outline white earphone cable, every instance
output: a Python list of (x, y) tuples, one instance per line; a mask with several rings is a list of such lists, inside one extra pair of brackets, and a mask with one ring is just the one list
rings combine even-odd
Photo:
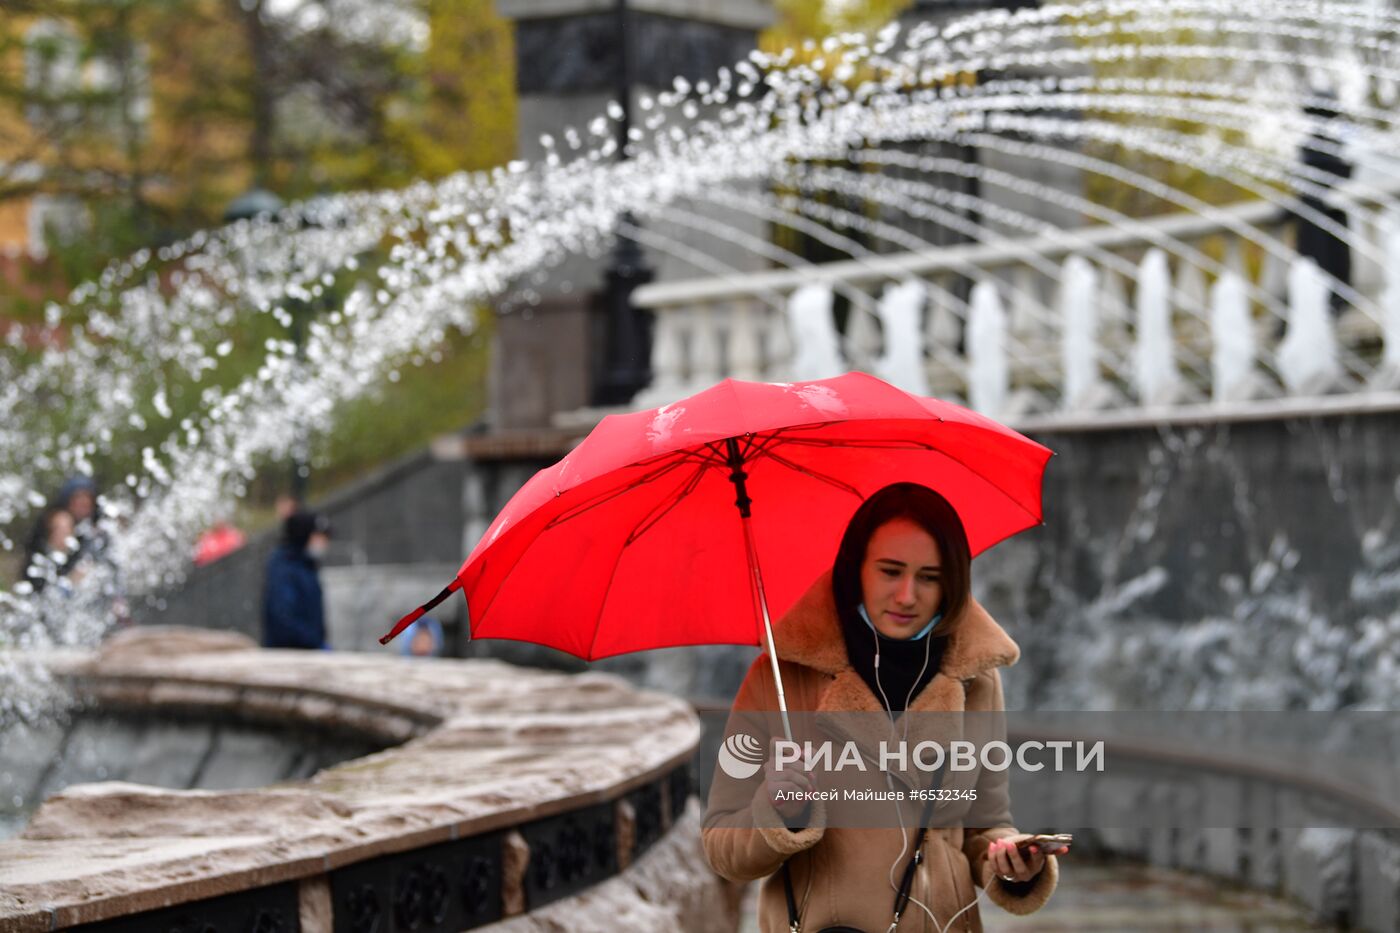
[[(946, 925), (941, 925), (929, 907), (913, 895), (912, 889), (908, 896), (909, 901), (919, 906), (928, 916), (938, 933), (949, 933), (955, 920), (978, 903), (980, 893), (975, 891), (973, 899), (952, 915)], [(931, 635), (925, 635), (925, 656), (923, 664), (908, 693), (903, 711), (904, 717), (903, 740), (907, 745), (909, 705), (912, 701), (913, 694), (927, 669), (931, 654)], [(895, 870), (906, 854), (909, 842), (898, 801), (894, 801), (901, 835), (901, 851), (892, 864), (887, 874), (887, 879), (893, 892), (897, 895), (900, 887), (894, 881)], [(876, 685), (879, 691), (890, 722), (892, 735), (896, 725), (894, 715), (879, 676), (880, 659), (879, 634), (872, 624), (871, 629), (875, 639), (874, 669)], [(893, 933), (899, 923), (897, 919), (888, 926), (887, 933)], [(887, 770), (885, 774), (888, 789), (893, 790), (893, 783)]]

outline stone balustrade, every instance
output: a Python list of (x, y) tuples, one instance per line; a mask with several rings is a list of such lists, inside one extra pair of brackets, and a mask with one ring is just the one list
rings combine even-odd
[(0, 929), (17, 933), (78, 926), (90, 930), (437, 931), (472, 929), (732, 929), (734, 919), (699, 847), (699, 803), (691, 796), (690, 761), (701, 732), (695, 712), (678, 699), (639, 691), (611, 676), (550, 674), (491, 661), (416, 661), (393, 656), (257, 650), (247, 640), (225, 633), (149, 628), (126, 632), (96, 655), (63, 665), (62, 670), (102, 710), (142, 711), (150, 717), (204, 717), (351, 734), (391, 748), (321, 770), (309, 778), (256, 789), (179, 791), (115, 782), (72, 786), (43, 803), (19, 838), (0, 843)]
[[(824, 378), (848, 369), (864, 369), (914, 392), (963, 402), (995, 418), (1049, 422), (1096, 412), (1207, 406), (1240, 411), (1275, 400), (1400, 391), (1400, 288), (1394, 280), (1400, 257), (1400, 219), (1371, 185), (1351, 195), (1352, 284), (1336, 283), (1292, 249), (1295, 222), (1273, 202), (1257, 201), (1192, 213), (897, 254), (871, 255), (838, 262), (651, 285), (638, 290), (634, 300), (656, 313), (651, 386), (634, 400), (634, 408), (662, 405), (728, 377), (773, 381)], [(832, 310), (837, 301), (846, 309), (846, 325), (838, 334)]]

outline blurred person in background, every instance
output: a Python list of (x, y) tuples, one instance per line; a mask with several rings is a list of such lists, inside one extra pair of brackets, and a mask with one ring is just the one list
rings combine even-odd
[(443, 629), (438, 620), (430, 616), (425, 616), (414, 623), (403, 633), (406, 637), (401, 640), (400, 652), (405, 658), (425, 658), (438, 657), (442, 655), (444, 643)]
[(328, 548), (331, 528), (325, 517), (313, 512), (298, 511), (289, 516), (283, 524), (282, 540), (268, 562), (263, 596), (262, 643), (266, 648), (328, 649), (325, 626), (323, 593), (319, 577), (319, 568)]
[(284, 522), (293, 515), (303, 510), (300, 500), (291, 494), (284, 493), (278, 495), (275, 500), (274, 507), (275, 514), (279, 522)]
[(79, 543), (75, 535), (75, 522), (71, 513), (61, 508), (51, 508), (43, 514), (28, 547), (21, 580), (29, 584), (33, 593), (43, 592), (51, 583), (70, 588), (80, 581), (84, 572), (79, 565)]
[(82, 569), (80, 573), (70, 570), (67, 577), (74, 586), (89, 575), (87, 599), (94, 623), (104, 632), (131, 624), (123, 578), (111, 549), (111, 516), (104, 514), (95, 481), (87, 475), (75, 474), (67, 479), (61, 487), (54, 501), (55, 506), (69, 513), (74, 521), (73, 536), (78, 545), (69, 557), (70, 567)]
[(226, 517), (220, 517), (211, 527), (201, 534), (196, 546), (194, 560), (195, 566), (204, 566), (214, 562), (242, 548), (246, 542), (244, 534)]
[(66, 511), (72, 518), (74, 526), (73, 535), (78, 543), (78, 552), (97, 561), (106, 561), (110, 538), (101, 526), (102, 517), (97, 497), (97, 486), (90, 477), (76, 474), (65, 481), (54, 501), (55, 508)]

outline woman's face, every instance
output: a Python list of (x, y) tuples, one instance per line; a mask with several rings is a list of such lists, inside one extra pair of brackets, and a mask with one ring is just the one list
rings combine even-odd
[(432, 632), (426, 628), (419, 628), (415, 632), (410, 644), (410, 653), (414, 656), (427, 657), (435, 654), (435, 640)]
[(95, 510), (95, 498), (89, 490), (79, 489), (70, 496), (66, 508), (74, 522), (81, 522), (91, 517)]
[(899, 518), (880, 526), (870, 538), (861, 570), (861, 581), (865, 608), (877, 631), (890, 638), (906, 639), (918, 633), (932, 618), (942, 601), (941, 554), (936, 540), (912, 520)]
[(68, 551), (69, 543), (73, 536), (75, 527), (73, 516), (66, 511), (55, 511), (49, 518), (48, 525), (47, 546), (50, 551)]

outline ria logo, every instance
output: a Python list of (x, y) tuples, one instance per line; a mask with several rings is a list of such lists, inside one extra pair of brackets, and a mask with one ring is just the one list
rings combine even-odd
[(744, 780), (751, 777), (758, 772), (764, 760), (763, 748), (757, 739), (747, 733), (736, 733), (725, 740), (718, 753), (718, 765), (727, 776), (736, 780)]

